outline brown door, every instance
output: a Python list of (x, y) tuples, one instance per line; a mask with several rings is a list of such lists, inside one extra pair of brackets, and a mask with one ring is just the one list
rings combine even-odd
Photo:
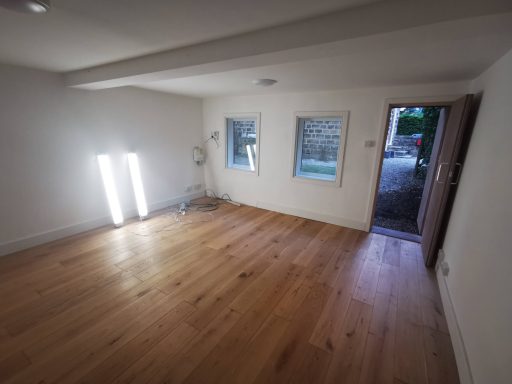
[(424, 259), (427, 266), (431, 266), (435, 263), (438, 250), (440, 246), (439, 241), (440, 231), (442, 224), (450, 190), (457, 184), (462, 165), (457, 162), (462, 143), (462, 139), (468, 123), (472, 100), (472, 95), (467, 95), (455, 101), (451, 107), (446, 125), (441, 140), (439, 151), (433, 172), (433, 179), (430, 190), (430, 197), (425, 211), (421, 245)]
[(428, 169), (425, 182), (420, 205), (417, 218), (417, 224), (420, 236), (423, 232), (423, 227), (425, 220), (425, 216), (429, 201), (436, 169), (436, 163), (435, 159), (437, 159), (440, 151), (446, 123), (446, 118), (448, 114), (448, 108), (442, 108), (440, 112), (433, 145), (431, 153), (431, 162)]

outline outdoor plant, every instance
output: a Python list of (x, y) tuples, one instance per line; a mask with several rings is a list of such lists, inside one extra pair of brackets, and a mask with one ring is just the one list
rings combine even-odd
[(422, 108), (405, 108), (400, 114), (396, 134), (409, 136), (416, 133), (420, 133), (422, 130), (423, 117), (423, 113)]
[(423, 114), (421, 126), (421, 131), (422, 135), (421, 144), (418, 150), (418, 154), (415, 169), (415, 173), (416, 177), (425, 179), (430, 161), (431, 154), (432, 150), (437, 126), (440, 114), (441, 107), (429, 107), (423, 109)]

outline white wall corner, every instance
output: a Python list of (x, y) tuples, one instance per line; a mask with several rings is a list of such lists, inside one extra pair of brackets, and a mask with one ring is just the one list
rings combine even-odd
[(439, 252), (438, 259), (436, 266), (436, 274), (442, 300), (443, 307), (445, 314), (453, 347), (461, 384), (472, 384), (474, 383), (468, 358), (462, 335), (457, 318), (455, 309), (451, 297), (447, 282), (447, 278), (443, 273), (443, 268), (441, 268), (441, 263), (446, 260), (444, 252), (441, 248)]
[[(110, 216), (106, 216), (58, 228), (32, 235), (24, 237), (8, 242), (0, 243), (0, 256), (4, 256), (16, 252), (74, 235), (104, 226), (112, 224), (112, 220)], [(150, 213), (179, 203), (184, 201), (188, 201), (197, 198), (203, 197), (205, 193), (204, 189), (195, 193), (183, 195), (172, 198), (151, 204), (150, 203), (148, 208)], [(127, 219), (138, 216), (136, 209), (132, 209), (123, 213)]]

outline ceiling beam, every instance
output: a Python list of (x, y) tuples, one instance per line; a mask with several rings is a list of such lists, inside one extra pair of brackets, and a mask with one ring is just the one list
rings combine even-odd
[(333, 13), (283, 25), (203, 43), (75, 71), (64, 74), (65, 81), (68, 86), (89, 89), (99, 89), (140, 84), (159, 80), (191, 76), (293, 61), (297, 61), (305, 48), (323, 45), (327, 48), (334, 43), (448, 21), (506, 12), (512, 12), (512, 2), (508, 0), (452, 0), (448, 2), (437, 0), (424, 1), (416, 0), (394, 0), (379, 2), (348, 10)]

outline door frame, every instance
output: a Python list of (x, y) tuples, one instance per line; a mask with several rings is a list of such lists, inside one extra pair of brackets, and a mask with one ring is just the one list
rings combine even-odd
[(371, 186), (365, 224), (365, 231), (369, 233), (373, 224), (382, 168), (383, 158), (391, 108), (407, 106), (428, 106), (451, 107), (452, 103), (463, 95), (434, 96), (420, 97), (394, 98), (389, 98), (384, 100), (376, 147), (377, 149), (375, 156), (373, 169), (371, 179)]

